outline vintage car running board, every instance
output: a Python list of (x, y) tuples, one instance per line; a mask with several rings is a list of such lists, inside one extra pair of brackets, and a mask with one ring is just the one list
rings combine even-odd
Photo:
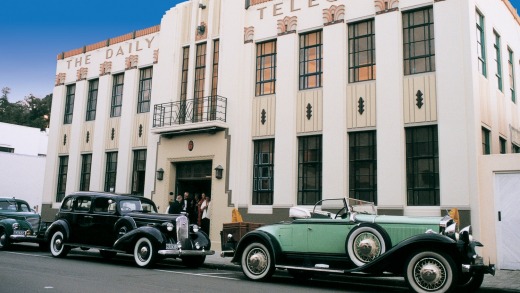
[(211, 255), (215, 254), (215, 251), (211, 250), (184, 250), (172, 249), (174, 250), (158, 250), (158, 254), (162, 255), (175, 256), (198, 256)]
[(347, 272), (344, 270), (330, 269), (326, 268), (316, 267), (306, 267), (294, 266), (276, 265), (275, 267), (278, 269), (290, 269), (297, 270), (312, 271), (323, 272), (340, 274), (344, 274)]

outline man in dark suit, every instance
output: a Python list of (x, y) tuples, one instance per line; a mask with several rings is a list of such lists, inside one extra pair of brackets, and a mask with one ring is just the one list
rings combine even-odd
[(182, 195), (178, 195), (176, 198), (176, 199), (171, 205), (169, 210), (169, 214), (181, 214), (182, 208), (183, 208), (182, 203), (183, 198)]

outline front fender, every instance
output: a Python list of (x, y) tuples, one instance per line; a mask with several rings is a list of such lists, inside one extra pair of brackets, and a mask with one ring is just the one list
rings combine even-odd
[(241, 256), (246, 246), (253, 242), (260, 242), (265, 244), (270, 251), (272, 255), (275, 264), (279, 262), (277, 260), (281, 253), (281, 247), (280, 245), (274, 236), (262, 230), (255, 230), (250, 232), (249, 232), (242, 237), (237, 246), (237, 248), (231, 262), (236, 264), (240, 264)]
[(9, 219), (4, 219), (0, 221), (0, 228), (1, 226), (9, 237), (13, 232), (12, 225), (15, 223), (17, 223), (17, 221), (13, 219), (11, 219), (7, 218)]
[(52, 235), (53, 232), (57, 230), (62, 230), (66, 239), (69, 239), (70, 235), (70, 226), (68, 222), (64, 220), (60, 219), (52, 223), (47, 229), (45, 233), (44, 239), (47, 241)]
[(167, 241), (166, 237), (156, 228), (147, 226), (143, 226), (130, 231), (125, 234), (116, 241), (113, 246), (114, 249), (119, 250), (127, 251), (133, 248), (134, 244), (139, 238), (144, 237), (148, 237), (152, 242), (155, 245), (160, 249), (164, 246)]

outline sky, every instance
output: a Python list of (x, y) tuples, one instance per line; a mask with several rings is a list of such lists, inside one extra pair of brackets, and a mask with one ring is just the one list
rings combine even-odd
[[(12, 90), (8, 97), (10, 102), (21, 100), (31, 94), (41, 99), (53, 91), (56, 72), (56, 56), (61, 53), (134, 31), (160, 24), (161, 18), (168, 9), (185, 0), (149, 0), (143, 1), (131, 0), (0, 0), (0, 88), (8, 87)], [(520, 8), (520, 0), (509, 0), (516, 8)]]

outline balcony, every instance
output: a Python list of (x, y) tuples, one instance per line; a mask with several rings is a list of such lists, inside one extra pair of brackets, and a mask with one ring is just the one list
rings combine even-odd
[(228, 128), (226, 122), (227, 98), (219, 96), (209, 96), (203, 98), (158, 104), (154, 105), (152, 133), (168, 136), (180, 135), (189, 133), (204, 132), (213, 133)]

